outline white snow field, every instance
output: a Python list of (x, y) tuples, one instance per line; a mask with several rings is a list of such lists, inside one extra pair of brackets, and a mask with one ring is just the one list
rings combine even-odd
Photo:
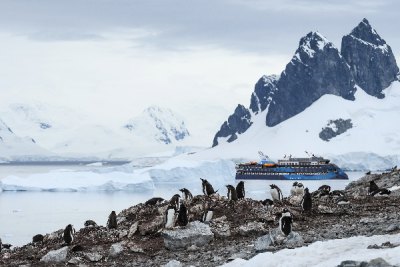
[(380, 235), (368, 237), (364, 236), (359, 236), (342, 239), (315, 242), (308, 246), (294, 249), (284, 249), (275, 253), (269, 252), (261, 253), (248, 260), (240, 259), (235, 260), (222, 266), (227, 267), (254, 267), (258, 266), (267, 267), (288, 267), (292, 266), (301, 267), (310, 267), (308, 266), (320, 267), (337, 266), (343, 261), (347, 260), (362, 261), (368, 261), (380, 257), (392, 265), (400, 265), (400, 247), (381, 249), (367, 249), (368, 245), (381, 244), (388, 241), (394, 244), (400, 244), (400, 234), (394, 235)]

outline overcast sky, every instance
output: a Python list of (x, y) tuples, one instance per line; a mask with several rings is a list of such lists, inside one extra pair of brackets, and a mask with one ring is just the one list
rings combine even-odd
[(38, 0), (34, 1), (0, 0), (0, 100), (3, 105), (10, 102), (45, 102), (72, 107), (102, 119), (119, 123), (138, 114), (149, 105), (160, 105), (184, 114), (193, 128), (215, 129), (230, 114), (238, 103), (249, 104), (250, 95), (258, 78), (265, 74), (280, 74), (296, 49), (300, 38), (312, 30), (317, 30), (339, 47), (342, 36), (349, 33), (365, 16), (378, 32), (391, 46), (398, 60), (400, 53), (400, 39), (398, 23), (399, 1), (353, 0), (318, 1), (310, 0), (300, 1), (222, 0), (146, 1), (102, 0)]

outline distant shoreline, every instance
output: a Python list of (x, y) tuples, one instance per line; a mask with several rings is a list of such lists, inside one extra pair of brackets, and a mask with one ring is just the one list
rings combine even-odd
[(123, 160), (115, 161), (91, 160), (86, 161), (78, 160), (77, 161), (71, 160), (65, 160), (61, 161), (14, 161), (4, 162), (0, 163), (0, 166), (27, 166), (40, 165), (44, 166), (49, 165), (49, 166), (56, 165), (66, 165), (64, 166), (73, 165), (84, 165), (96, 163), (102, 163), (104, 167), (105, 166), (110, 166), (121, 165), (126, 164), (131, 162), (129, 161), (121, 161)]

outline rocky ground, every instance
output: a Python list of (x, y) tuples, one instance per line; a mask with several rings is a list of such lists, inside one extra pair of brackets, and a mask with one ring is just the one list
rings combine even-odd
[[(0, 254), (0, 266), (63, 266), (67, 265), (94, 266), (158, 266), (166, 264), (170, 266), (217, 266), (234, 259), (238, 257), (248, 259), (265, 250), (272, 251), (306, 245), (316, 241), (363, 235), (374, 235), (400, 232), (400, 192), (397, 188), (400, 184), (400, 174), (398, 170), (387, 173), (368, 175), (359, 180), (348, 185), (344, 192), (349, 203), (338, 197), (328, 196), (313, 198), (313, 210), (309, 213), (302, 213), (299, 204), (300, 197), (288, 197), (281, 203), (276, 203), (272, 206), (265, 206), (259, 201), (247, 199), (232, 203), (223, 198), (211, 200), (204, 196), (196, 196), (190, 206), (189, 213), (191, 224), (185, 227), (177, 227), (171, 230), (163, 229), (163, 215), (167, 207), (166, 203), (153, 206), (141, 204), (123, 210), (118, 216), (118, 229), (108, 229), (102, 226), (85, 227), (76, 232), (75, 239), (71, 245), (63, 247), (62, 230), (45, 235), (43, 241), (8, 250), (3, 248)], [(285, 207), (289, 209), (293, 217), (293, 233), (287, 237), (280, 236), (276, 230), (281, 211)], [(374, 180), (379, 187), (392, 188), (392, 194), (387, 197), (373, 197), (366, 195), (370, 180)], [(213, 220), (207, 224), (195, 222), (201, 219), (205, 203), (211, 203), (215, 208)]]

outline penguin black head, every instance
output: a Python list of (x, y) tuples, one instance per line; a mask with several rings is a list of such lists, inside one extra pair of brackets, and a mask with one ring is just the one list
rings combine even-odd
[(178, 194), (176, 194), (172, 197), (175, 198), (179, 198), (182, 197)]
[(309, 189), (306, 187), (304, 190), (305, 193), (309, 193)]
[(293, 184), (294, 187), (297, 187), (298, 183), (296, 180)]
[(231, 185), (226, 185), (227, 188), (231, 190), (235, 188)]
[(298, 182), (300, 183), (297, 183), (297, 187), (302, 188), (304, 187), (302, 183)]

